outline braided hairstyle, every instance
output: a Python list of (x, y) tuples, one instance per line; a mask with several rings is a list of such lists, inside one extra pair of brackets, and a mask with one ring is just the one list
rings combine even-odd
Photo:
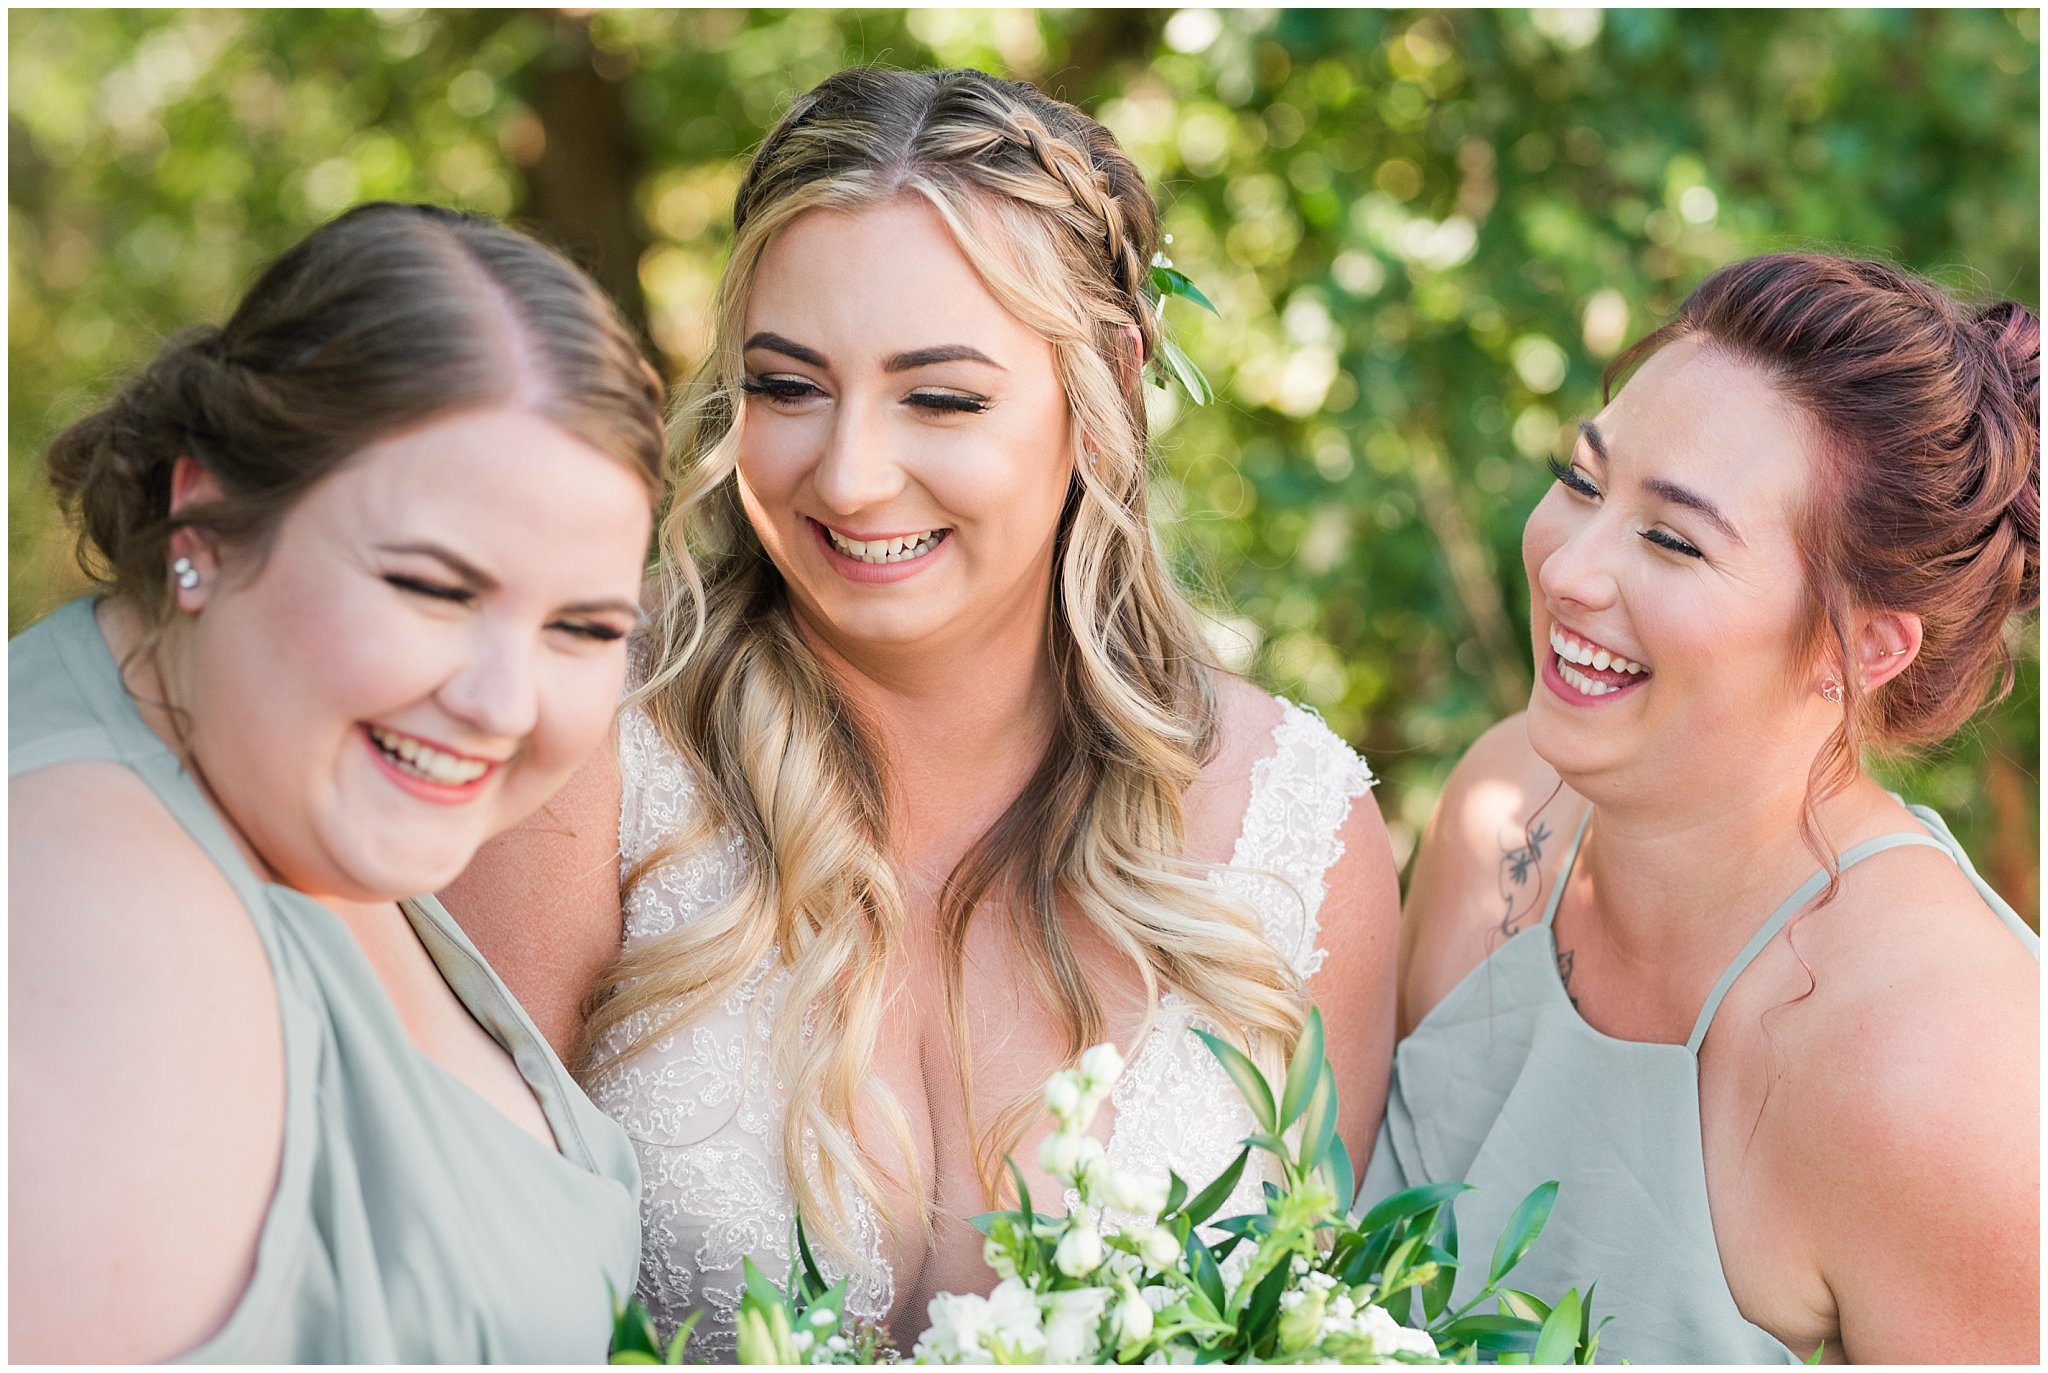
[[(1776, 390), (1803, 411), (1821, 436), (1817, 482), (1796, 526), (1810, 604), (1802, 668), (1829, 661), (1844, 685), (1843, 719), (1813, 764), (1801, 828), (1832, 872), (1835, 855), (1820, 839), (1814, 805), (1858, 775), (1863, 747), (1906, 751), (1945, 741), (1990, 699), (2002, 699), (2014, 681), (2007, 621), (2039, 605), (2039, 320), (2012, 301), (1975, 309), (1921, 277), (1878, 262), (1822, 255), (1780, 254), (1740, 261), (1712, 274), (1691, 294), (1675, 319), (1623, 352), (1607, 370), (1608, 386), (1657, 348), (1679, 337), (1698, 336), (1761, 369)], [(1903, 670), (1870, 693), (1861, 689), (1849, 634), (1858, 608), (1911, 612), (1922, 621), (1921, 650)]]
[[(1146, 515), (1147, 432), (1138, 365), (1159, 346), (1159, 319), (1143, 292), (1158, 239), (1158, 212), (1138, 170), (1103, 126), (1029, 86), (970, 71), (843, 70), (797, 100), (757, 153), (735, 196), (735, 239), (718, 299), (717, 342), (697, 378), (676, 499), (659, 539), (668, 595), (635, 701), (695, 775), (701, 822), (628, 873), (629, 896), (721, 829), (739, 837), (752, 861), (730, 902), (628, 950), (605, 977), (587, 1025), (586, 1078), (594, 1081), (666, 1032), (712, 1011), (772, 952), (791, 973), (772, 1033), (778, 1075), (791, 1092), (783, 1129), (786, 1178), (815, 1236), (850, 1257), (843, 1186), (890, 1216), (876, 1179), (889, 1175), (924, 1196), (905, 1114), (868, 1065), (907, 918), (901, 884), (887, 860), (890, 818), (870, 736), (795, 629), (786, 592), (735, 495), (745, 306), (768, 244), (797, 217), (815, 210), (855, 211), (910, 195), (933, 207), (997, 302), (1050, 343), (1069, 410), (1074, 478), (1057, 528), (1048, 649), (1060, 698), (1052, 741), (1031, 782), (952, 872), (940, 900), (939, 935), (952, 1040), (983, 1192), (993, 1205), (1003, 1185), (1001, 1160), (1038, 1109), (1035, 1093), (999, 1105), (986, 1129), (978, 1118), (962, 990), (967, 926), (987, 897), (997, 897), (1072, 1060), (1104, 1035), (1104, 1014), (1067, 933), (1065, 912), (1089, 922), (1133, 965), (1152, 1006), (1164, 981), (1269, 1063), (1291, 1050), (1305, 1022), (1307, 1000), (1294, 970), (1185, 858), (1182, 796), (1214, 749), (1217, 711), (1207, 648)], [(853, 1133), (857, 1104), (886, 1134), (901, 1167)]]
[[(79, 565), (100, 585), (136, 604), (158, 628), (173, 612), (166, 557), (172, 530), (193, 525), (258, 555), (286, 512), (311, 488), (361, 449), (383, 438), (462, 409), (512, 403), (527, 408), (643, 475), (652, 498), (662, 487), (663, 387), (602, 293), (560, 254), (485, 217), (424, 205), (373, 203), (356, 207), (320, 228), (278, 258), (252, 286), (227, 323), (175, 334), (107, 406), (69, 426), (49, 447), (46, 463), (61, 506), (77, 524)], [(217, 480), (224, 498), (170, 514), (171, 468), (188, 455)]]

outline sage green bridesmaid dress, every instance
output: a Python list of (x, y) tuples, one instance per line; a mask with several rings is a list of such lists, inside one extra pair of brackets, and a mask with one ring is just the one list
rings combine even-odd
[[(430, 896), (402, 903), (407, 918), (455, 995), (512, 1059), (540, 1103), (560, 1150), (547, 1147), (422, 1053), (409, 1038), (371, 965), (337, 915), (299, 892), (258, 880), (180, 762), (136, 714), (87, 600), (74, 601), (10, 642), (10, 777), (76, 761), (116, 762), (137, 774), (234, 886), (268, 956), (282, 1024), (286, 1071), (280, 1174), (260, 1233), (253, 1276), (222, 1330), (183, 1357), (186, 1361), (283, 1363), (602, 1362), (607, 1355), (612, 1295), (633, 1292), (638, 1251), (638, 1177), (634, 1153), (619, 1126), (589, 1103), (535, 1027), (452, 919)], [(12, 911), (14, 921), (58, 917), (58, 912)], [(119, 1312), (119, 1293), (107, 1293), (108, 1311)]]
[[(1582, 821), (1540, 922), (1509, 938), (1455, 987), (1398, 1046), (1384, 1121), (1358, 1197), (1360, 1210), (1406, 1187), (1454, 1180), (1474, 1187), (1454, 1204), (1464, 1259), (1452, 1301), (1461, 1306), (1480, 1283), (1492, 1244), (1525, 1194), (1548, 1179), (1561, 1183), (1549, 1223), (1506, 1283), (1547, 1301), (1597, 1280), (1593, 1314), (1614, 1316), (1600, 1343), (1601, 1362), (1782, 1364), (1803, 1362), (1814, 1350), (1792, 1350), (1741, 1314), (1724, 1278), (1708, 1205), (1698, 1097), (1697, 1054), (1724, 996), (1750, 962), (1827, 881), (1820, 871), (1787, 897), (1717, 980), (1685, 1044), (1626, 1041), (1605, 1035), (1580, 1018), (1558, 975), (1552, 920), (1586, 830)], [(1890, 848), (1909, 845), (1937, 848), (1954, 860), (1996, 918), (2038, 959), (2039, 939), (1980, 877), (1940, 817), (1924, 807), (1910, 806), (1922, 829), (1873, 838), (1840, 855), (1844, 870)]]

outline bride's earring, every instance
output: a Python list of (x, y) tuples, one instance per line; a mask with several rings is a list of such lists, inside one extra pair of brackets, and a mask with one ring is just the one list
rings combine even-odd
[(1832, 704), (1841, 704), (1846, 696), (1841, 681), (1831, 672), (1821, 683), (1818, 690), (1820, 696)]
[(189, 591), (198, 588), (200, 581), (200, 574), (190, 558), (181, 555), (172, 563), (172, 570), (179, 588)]

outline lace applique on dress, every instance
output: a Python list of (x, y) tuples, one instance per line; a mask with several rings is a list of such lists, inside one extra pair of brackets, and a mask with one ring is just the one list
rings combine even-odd
[[(637, 1292), (665, 1339), (694, 1309), (706, 1310), (690, 1346), (697, 1355), (731, 1359), (745, 1256), (777, 1280), (786, 1278), (793, 1200), (786, 1187), (781, 1141), (788, 1096), (772, 1074), (768, 1035), (788, 978), (771, 952), (714, 1015), (664, 1034), (596, 1082), (592, 1096), (634, 1139), (642, 1172), (643, 1250)], [(1254, 765), (1247, 811), (1230, 868), (1217, 872), (1217, 884), (1256, 913), (1269, 940), (1306, 979), (1323, 961), (1317, 938), (1325, 874), (1341, 853), (1340, 829), (1353, 801), (1375, 782), (1367, 765), (1311, 712), (1284, 702), (1273, 752)], [(1254, 1124), (1220, 1067), (1187, 1029), (1198, 1022), (1182, 997), (1163, 994), (1153, 1030), (1116, 1086), (1108, 1157), (1117, 1167), (1206, 1181), (1226, 1166)], [(642, 711), (621, 715), (619, 742), (624, 785), (620, 833), (622, 874), (690, 824), (696, 807), (694, 779)], [(626, 947), (649, 941), (718, 907), (733, 891), (747, 858), (738, 837), (721, 830), (712, 842), (669, 862), (628, 896), (625, 913)], [(856, 1316), (881, 1321), (894, 1303), (894, 1288), (873, 1206), (849, 1188), (845, 1201), (866, 1270), (852, 1269), (846, 1306)], [(1260, 1179), (1249, 1169), (1219, 1216), (1258, 1209)], [(620, 1025), (600, 1048), (624, 1044), (648, 1025), (646, 1020)], [(849, 1275), (820, 1253), (829, 1278)]]
[[(1368, 765), (1310, 710), (1284, 701), (1274, 751), (1253, 767), (1250, 797), (1230, 866), (1213, 875), (1218, 887), (1255, 913), (1268, 940), (1306, 980), (1320, 968), (1325, 956), (1317, 941), (1326, 874), (1342, 853), (1341, 829), (1354, 801), (1376, 783)], [(1113, 1168), (1162, 1176), (1170, 1169), (1198, 1188), (1222, 1172), (1257, 1125), (1222, 1068), (1190, 1029), (1213, 1030), (1177, 992), (1162, 994), (1154, 1027), (1112, 1090), (1114, 1117), (1106, 1151)], [(1223, 1218), (1262, 1210), (1261, 1173), (1249, 1165), (1216, 1217)], [(1117, 1229), (1117, 1215), (1104, 1216), (1104, 1228)], [(1067, 1205), (1078, 1204), (1078, 1193), (1068, 1188)]]
[[(641, 1171), (642, 1256), (636, 1293), (665, 1339), (695, 1309), (706, 1311), (691, 1339), (693, 1356), (731, 1359), (736, 1351), (735, 1323), (747, 1257), (772, 1278), (786, 1281), (794, 1203), (785, 1181), (782, 1133), (789, 1097), (773, 1075), (769, 1036), (788, 978), (771, 951), (713, 1015), (668, 1032), (607, 1072), (593, 1087), (593, 1100), (623, 1125), (635, 1144)], [(629, 709), (620, 718), (619, 745), (622, 769), (621, 874), (680, 833), (695, 819), (695, 780), (643, 712)], [(666, 863), (626, 897), (625, 947), (655, 939), (719, 907), (734, 892), (748, 858), (738, 837), (722, 829), (711, 842)], [(894, 1303), (893, 1281), (882, 1255), (882, 1231), (871, 1203), (850, 1189), (844, 1197), (856, 1252), (866, 1260), (866, 1272), (817, 1256), (830, 1277), (851, 1276), (845, 1308), (856, 1316), (881, 1321)], [(652, 1024), (643, 1016), (623, 1023), (598, 1047), (604, 1052), (630, 1042)]]

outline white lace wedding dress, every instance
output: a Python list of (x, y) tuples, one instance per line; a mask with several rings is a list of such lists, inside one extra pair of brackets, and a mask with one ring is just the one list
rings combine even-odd
[[(694, 1310), (705, 1310), (690, 1344), (697, 1357), (732, 1358), (744, 1257), (779, 1281), (787, 1276), (793, 1200), (784, 1180), (782, 1125), (786, 1102), (770, 1070), (769, 1030), (788, 977), (770, 953), (714, 1015), (666, 1034), (607, 1073), (593, 1088), (596, 1103), (622, 1123), (637, 1147), (642, 1177), (642, 1253), (637, 1292), (665, 1338)], [(1268, 939), (1306, 979), (1323, 961), (1316, 934), (1326, 872), (1342, 851), (1338, 833), (1353, 801), (1375, 782), (1367, 765), (1312, 712), (1285, 702), (1271, 752), (1253, 766), (1250, 796), (1231, 865), (1213, 876), (1218, 886), (1258, 914)], [(1114, 1166), (1162, 1175), (1170, 1167), (1198, 1186), (1222, 1171), (1255, 1125), (1219, 1066), (1188, 1028), (1196, 1019), (1182, 998), (1168, 992), (1148, 1038), (1134, 1050), (1111, 1098), (1115, 1118), (1106, 1149)], [(628, 710), (619, 725), (624, 794), (620, 831), (622, 873), (681, 830), (694, 803), (693, 779), (642, 712)], [(726, 899), (745, 856), (738, 838), (722, 831), (716, 841), (666, 866), (629, 896), (624, 914), (628, 948), (681, 926)], [(849, 1189), (845, 1201), (866, 1271), (852, 1270), (846, 1307), (854, 1315), (880, 1320), (893, 1305), (894, 1289), (874, 1209)], [(1219, 1216), (1259, 1209), (1259, 1178), (1249, 1168)], [(640, 1025), (620, 1025), (604, 1049), (635, 1037)], [(821, 1254), (828, 1276), (844, 1276)]]

